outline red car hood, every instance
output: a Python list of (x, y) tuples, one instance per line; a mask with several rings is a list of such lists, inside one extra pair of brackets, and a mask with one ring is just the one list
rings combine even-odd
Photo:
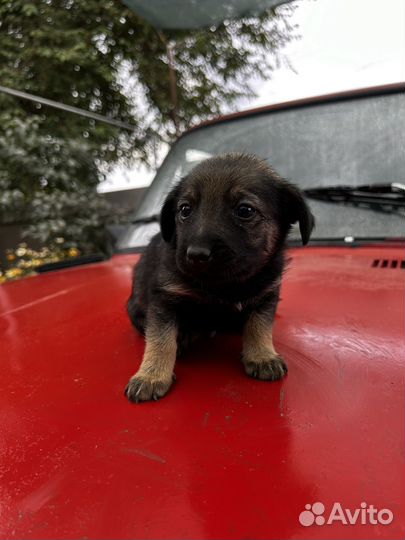
[[(119, 255), (106, 262), (43, 275), (0, 286), (0, 367), (2, 386), (0, 397), (0, 534), (1, 538), (395, 538), (404, 537), (404, 314), (403, 309), (404, 289), (403, 248), (385, 246), (356, 248), (310, 248), (290, 250), (292, 260), (284, 281), (275, 328), (275, 344), (289, 364), (289, 374), (282, 382), (266, 383), (245, 377), (239, 360), (240, 337), (220, 336), (210, 340), (176, 363), (177, 382), (172, 392), (162, 401), (133, 405), (122, 395), (126, 383), (141, 361), (144, 343), (131, 326), (124, 310), (136, 255)], [(370, 504), (381, 513), (370, 519)]]

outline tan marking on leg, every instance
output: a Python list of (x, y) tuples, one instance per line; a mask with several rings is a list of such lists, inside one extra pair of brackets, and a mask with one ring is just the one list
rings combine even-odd
[(281, 356), (279, 356), (274, 347), (272, 332), (272, 325), (266, 317), (256, 313), (252, 313), (245, 325), (243, 335), (243, 345), (242, 360), (247, 374), (255, 378), (263, 380), (277, 380), (282, 378), (287, 372), (287, 366)]
[(147, 326), (146, 333), (146, 345), (143, 360), (138, 373), (140, 373), (161, 379), (171, 377), (176, 359), (177, 341), (177, 330), (174, 324), (161, 327), (159, 324), (152, 324)]
[(273, 356), (277, 355), (273, 345), (272, 326), (268, 321), (257, 313), (253, 313), (249, 318), (245, 325), (243, 333), (243, 357), (258, 361), (263, 356), (267, 355), (262, 353), (270, 354)]
[(143, 359), (140, 367), (136, 374), (130, 379), (126, 391), (127, 397), (132, 401), (144, 401), (154, 399), (158, 399), (167, 393), (173, 381), (174, 377), (173, 371), (176, 359), (177, 343), (177, 327), (173, 324), (161, 325), (156, 321), (152, 321), (147, 324), (146, 335), (146, 345)]

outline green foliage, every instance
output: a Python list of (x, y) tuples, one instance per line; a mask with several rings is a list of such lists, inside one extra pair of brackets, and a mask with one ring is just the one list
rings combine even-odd
[(27, 223), (26, 235), (44, 244), (53, 243), (56, 238), (63, 237), (66, 246), (79, 246), (85, 251), (92, 251), (96, 247), (102, 250), (105, 243), (104, 221), (109, 215), (110, 209), (106, 201), (98, 196), (95, 190), (100, 177), (100, 173), (88, 145), (78, 139), (55, 137), (41, 133), (39, 120), (34, 116), (23, 121), (19, 118), (9, 119), (6, 123), (7, 127), (0, 132), (0, 162), (2, 166), (0, 170), (0, 218), (2, 223)]
[(225, 22), (217, 27), (196, 31), (172, 31), (162, 34), (129, 10), (118, 0), (31, 0), (0, 0), (0, 80), (3, 85), (123, 120), (134, 125), (134, 132), (120, 131), (115, 127), (0, 93), (0, 223), (20, 221), (29, 223), (29, 232), (44, 243), (53, 241), (56, 235), (86, 246), (99, 242), (103, 222), (110, 212), (96, 194), (96, 187), (113, 163), (138, 159), (147, 161), (157, 140), (172, 141), (175, 136), (173, 105), (170, 93), (167, 44), (173, 49), (177, 96), (176, 117), (181, 131), (192, 123), (209, 118), (233, 107), (240, 97), (254, 95), (247, 81), (251, 77), (268, 77), (279, 61), (279, 51), (293, 36), (294, 30), (288, 22), (292, 7), (269, 11), (260, 18)]

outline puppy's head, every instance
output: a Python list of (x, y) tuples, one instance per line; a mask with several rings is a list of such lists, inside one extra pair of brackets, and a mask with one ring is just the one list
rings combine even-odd
[(215, 282), (232, 281), (242, 281), (252, 276), (260, 270), (283, 243), (292, 224), (298, 221), (303, 244), (308, 242), (315, 221), (299, 189), (281, 178), (264, 162), (253, 155), (227, 154), (206, 160), (195, 167), (167, 196), (161, 212), (161, 228), (163, 239), (171, 244), (176, 251), (177, 265), (182, 272), (194, 277)]

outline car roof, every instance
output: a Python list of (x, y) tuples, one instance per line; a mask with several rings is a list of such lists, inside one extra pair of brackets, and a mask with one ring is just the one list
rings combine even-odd
[(258, 107), (218, 116), (204, 121), (192, 126), (181, 135), (182, 136), (199, 129), (217, 124), (242, 119), (240, 118), (251, 117), (257, 115), (291, 109), (311, 106), (320, 104), (374, 96), (405, 92), (405, 81), (399, 82), (344, 91), (291, 100), (263, 106)]

